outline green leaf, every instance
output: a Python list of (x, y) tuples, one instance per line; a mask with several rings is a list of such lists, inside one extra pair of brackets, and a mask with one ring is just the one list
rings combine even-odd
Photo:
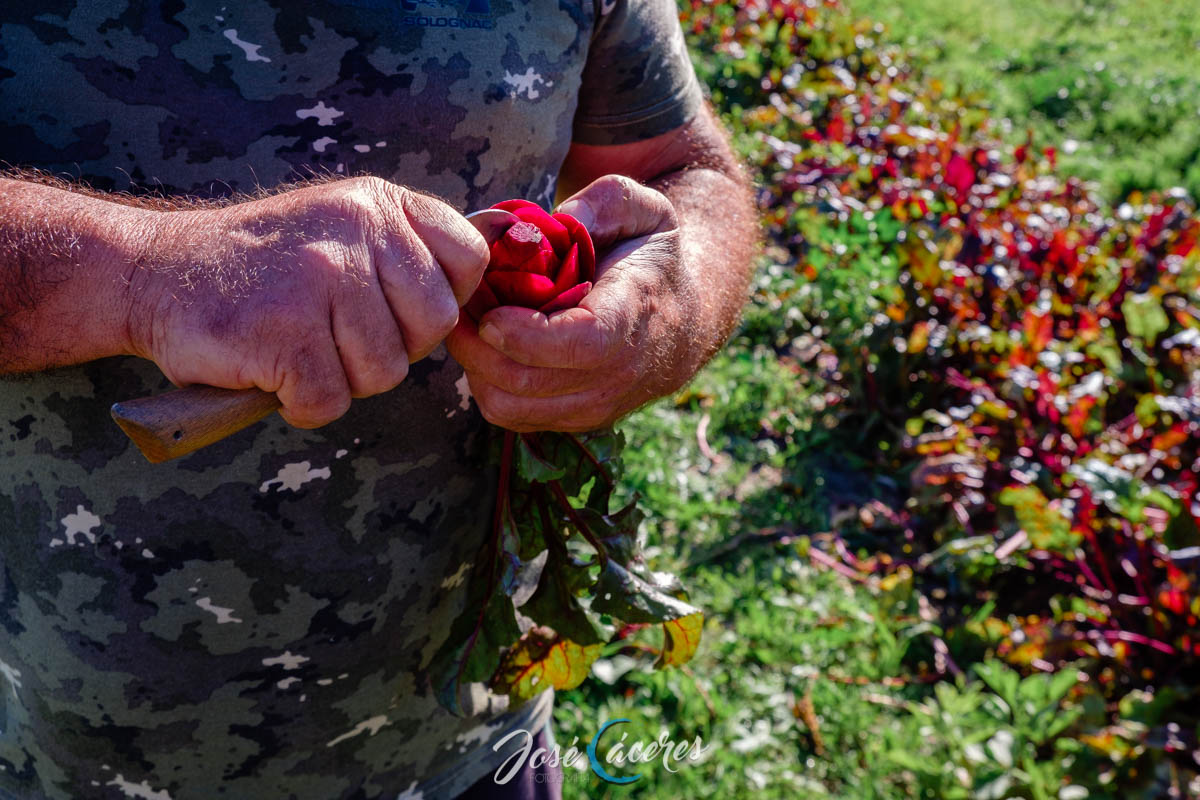
[[(578, 584), (585, 582), (588, 587), (595, 581), (587, 579), (587, 568), (573, 566), (552, 554), (545, 565), (538, 587), (530, 598), (521, 608), (522, 613), (541, 625), (552, 629), (582, 645), (598, 644), (603, 641), (576, 597)], [(577, 573), (585, 573), (582, 577)]]
[(1032, 732), (1039, 735), (1034, 738), (1036, 743), (1044, 742), (1053, 740), (1069, 727), (1076, 722), (1083, 713), (1083, 708), (1058, 710), (1048, 726), (1044, 727), (1044, 732), (1040, 729), (1036, 729)]
[(661, 623), (700, 613), (698, 609), (677, 598), (610, 559), (602, 570), (595, 588), (596, 595), (592, 602), (592, 610), (630, 623)]
[(465, 714), (462, 701), (463, 691), (467, 684), (490, 680), (500, 663), (502, 649), (511, 646), (521, 635), (510, 598), (500, 592), (492, 592), (488, 598), (479, 598), (477, 602), (470, 602), (460, 617), (454, 622), (446, 641), (434, 657), (429, 667), (430, 679), (439, 702), (448, 710), (460, 716)]
[(507, 596), (511, 596), (518, 586), (517, 578), (524, 564), (520, 554), (522, 548), (519, 534), (506, 519), (502, 526), (498, 563), (500, 567), (499, 583), (501, 591)]
[(1018, 703), (1018, 695), (1020, 678), (1018, 673), (1003, 663), (994, 659), (975, 665), (974, 669), (978, 677), (1007, 704), (1010, 710), (1015, 709)]
[(999, 502), (1013, 508), (1019, 525), (1026, 533), (1032, 545), (1036, 548), (1061, 552), (1070, 552), (1076, 547), (1081, 539), (1080, 534), (1071, 530), (1070, 520), (1057, 510), (1051, 508), (1045, 496), (1035, 486), (1022, 486), (1020, 487), (1008, 487), (1001, 491), (998, 498)]
[(602, 514), (590, 508), (580, 510), (580, 515), (599, 536), (602, 543), (610, 557), (622, 563), (628, 564), (641, 561), (640, 543), (638, 539), (638, 528), (645, 516), (633, 503), (612, 514)]
[(1056, 704), (1060, 702), (1078, 683), (1078, 671), (1069, 669), (1063, 669), (1052, 676), (1047, 692), (1047, 701)]
[(1177, 500), (1154, 488), (1130, 471), (1096, 458), (1089, 458), (1080, 463), (1071, 464), (1070, 473), (1089, 486), (1094, 496), (1101, 500), (1104, 505), (1115, 513), (1133, 522), (1142, 522), (1147, 505), (1165, 510), (1170, 515), (1182, 509)]
[(543, 432), (535, 434), (525, 434), (521, 436), (545, 462), (563, 466), (563, 473), (557, 480), (567, 495), (579, 506), (587, 505), (606, 513), (614, 481), (620, 466), (618, 457), (624, 439), (613, 431), (598, 431), (585, 434), (578, 434)]
[(619, 457), (620, 453), (624, 446), (624, 434), (611, 429), (603, 429), (576, 437), (587, 449), (595, 459), (601, 463), (615, 462)]
[[(491, 543), (471, 579), (472, 595), (463, 616), (454, 622), (449, 638), (433, 659), (429, 671), (439, 701), (454, 713), (463, 714), (462, 690), (466, 684), (484, 680), (518, 704), (548, 685), (574, 686), (582, 680), (606, 641), (604, 613), (621, 621), (645, 624), (666, 623), (659, 665), (682, 664), (696, 651), (703, 619), (698, 610), (685, 601), (683, 587), (675, 576), (650, 572), (642, 557), (637, 530), (644, 516), (634, 502), (610, 514), (609, 509), (623, 437), (604, 431), (579, 435), (547, 432), (528, 434), (505, 433), (501, 469), (503, 491), (498, 498)], [(533, 588), (521, 610), (538, 628), (521, 637), (512, 600)], [(539, 574), (527, 565), (544, 552), (546, 560)]]
[(1153, 346), (1159, 334), (1168, 328), (1169, 322), (1160, 298), (1153, 293), (1131, 293), (1127, 293), (1120, 307), (1124, 316), (1126, 327), (1130, 334), (1141, 340), (1148, 346)]
[[(530, 561), (547, 548), (546, 535), (541, 526), (540, 522), (524, 521), (526, 522), (518, 522), (518, 530), (520, 537), (520, 545), (516, 555), (524, 562)], [(557, 533), (549, 532), (552, 537)]]
[(896, 749), (887, 752), (885, 756), (888, 761), (903, 769), (907, 769), (919, 773), (924, 774), (929, 772), (931, 768), (931, 764), (926, 759), (906, 750)]
[(1120, 373), (1123, 363), (1119, 347), (1112, 341), (1105, 339), (1092, 342), (1087, 345), (1085, 351), (1088, 356), (1101, 360), (1109, 372), (1115, 375)]
[(1195, 518), (1186, 507), (1182, 509), (1172, 517), (1163, 534), (1163, 541), (1169, 549), (1179, 549), (1200, 544), (1200, 529), (1197, 525)]
[(559, 467), (540, 457), (533, 452), (526, 437), (521, 435), (518, 439), (517, 454), (517, 463), (518, 473), (522, 479), (531, 482), (546, 482), (561, 479), (567, 472), (563, 467)]

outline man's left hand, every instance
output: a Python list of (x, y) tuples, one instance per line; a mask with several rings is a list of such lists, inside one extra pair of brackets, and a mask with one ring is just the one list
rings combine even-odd
[(677, 389), (692, 375), (707, 354), (691, 346), (691, 321), (697, 319), (699, 299), (692, 275), (684, 268), (679, 225), (672, 202), (664, 195), (625, 176), (609, 175), (598, 179), (565, 201), (557, 210), (575, 216), (591, 233), (598, 257), (596, 284), (578, 307), (549, 314), (507, 305), (490, 310), (476, 323), (464, 314), (446, 343), (452, 355), (465, 368), (470, 389), (486, 420), (513, 431), (584, 431), (604, 427), (653, 398)]

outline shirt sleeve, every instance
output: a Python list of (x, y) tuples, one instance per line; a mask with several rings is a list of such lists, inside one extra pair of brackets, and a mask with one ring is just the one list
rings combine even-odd
[(615, 145), (643, 140), (671, 131), (690, 121), (702, 103), (702, 92), (689, 57), (679, 21), (676, 0), (595, 0), (597, 18), (583, 75), (573, 132), (574, 142), (595, 145)]

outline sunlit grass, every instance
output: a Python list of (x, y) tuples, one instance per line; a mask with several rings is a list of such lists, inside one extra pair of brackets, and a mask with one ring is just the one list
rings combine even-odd
[(929, 75), (985, 98), (1013, 141), (1020, 140), (1031, 127), (1040, 146), (1054, 145), (1067, 172), (1101, 182), (1109, 196), (1120, 198), (1131, 191), (1183, 186), (1195, 197), (1200, 195), (1200, 14), (1196, 3), (1177, 0), (992, 0), (984, 4), (970, 0), (846, 0), (854, 14), (888, 25), (892, 40), (905, 42), (910, 51), (927, 59)]

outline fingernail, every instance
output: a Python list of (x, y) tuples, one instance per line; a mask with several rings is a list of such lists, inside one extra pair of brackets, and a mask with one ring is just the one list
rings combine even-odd
[(502, 349), (504, 344), (504, 338), (502, 333), (496, 325), (490, 323), (486, 323), (479, 329), (479, 335), (481, 339), (492, 346), (497, 349)]
[(568, 214), (578, 220), (585, 228), (589, 228), (595, 224), (595, 216), (590, 206), (583, 201), (571, 199), (566, 201), (558, 207), (557, 212)]

